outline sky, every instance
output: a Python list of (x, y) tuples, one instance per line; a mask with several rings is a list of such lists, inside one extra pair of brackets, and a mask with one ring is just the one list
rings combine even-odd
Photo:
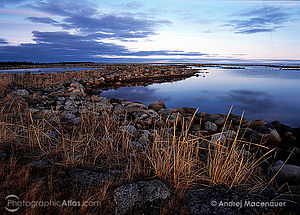
[(300, 1), (246, 1), (212, 0), (208, 1), (194, 0), (153, 0), (149, 1), (127, 0), (96, 0), (82, 1), (60, 0), (0, 0), (0, 61), (22, 61), (45, 62), (80, 61), (88, 61), (108, 63), (138, 63), (142, 62), (161, 63), (270, 63), (293, 64), (300, 63)]

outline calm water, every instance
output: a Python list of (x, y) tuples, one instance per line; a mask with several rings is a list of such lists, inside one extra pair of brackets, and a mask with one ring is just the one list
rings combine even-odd
[(4, 70), (0, 70), (0, 73), (24, 73), (28, 72), (37, 73), (51, 73), (60, 72), (58, 73), (69, 71), (78, 71), (94, 69), (103, 69), (101, 68), (80, 67), (67, 67), (61, 68), (63, 67), (59, 67), (57, 68), (40, 68), (22, 69), (14, 69)]
[(100, 95), (107, 97), (118, 97), (133, 101), (138, 101), (148, 105), (154, 101), (161, 100), (165, 102), (167, 107), (192, 107), (199, 108), (199, 112), (206, 112), (214, 114), (219, 113), (227, 113), (233, 104), (233, 113), (240, 115), (244, 109), (246, 119), (261, 119), (270, 122), (276, 120), (292, 126), (300, 127), (300, 70), (281, 70), (278, 68), (273, 68), (262, 66), (252, 66), (245, 69), (226, 69), (215, 67), (208, 67), (207, 70), (199, 70), (199, 77), (192, 77), (184, 80), (171, 83), (154, 84), (144, 87), (126, 87), (104, 92)]

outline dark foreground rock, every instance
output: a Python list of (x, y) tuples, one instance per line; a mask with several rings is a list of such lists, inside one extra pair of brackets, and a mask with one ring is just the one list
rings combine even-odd
[(131, 210), (135, 207), (145, 206), (145, 204), (148, 204), (148, 208), (150, 207), (152, 211), (151, 215), (152, 214), (159, 214), (159, 210), (155, 212), (155, 204), (159, 204), (160, 200), (167, 199), (171, 194), (171, 190), (162, 182), (158, 180), (153, 180), (149, 181), (140, 181), (133, 183), (129, 183), (122, 186), (116, 189), (114, 196), (114, 200), (116, 204), (115, 215), (121, 215), (125, 214)]
[(268, 207), (258, 206), (251, 206), (252, 203), (261, 203), (268, 202), (268, 199), (261, 196), (256, 195), (240, 191), (230, 190), (219, 188), (208, 188), (204, 189), (196, 189), (190, 190), (187, 194), (187, 198), (189, 211), (191, 215), (205, 215), (209, 214), (224, 215), (234, 215), (239, 214), (248, 215), (261, 214), (268, 211), (269, 209)]

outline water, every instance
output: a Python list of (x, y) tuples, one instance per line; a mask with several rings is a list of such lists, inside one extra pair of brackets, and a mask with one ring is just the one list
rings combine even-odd
[(60, 73), (68, 71), (79, 71), (86, 70), (97, 69), (101, 69), (103, 68), (99, 68), (81, 67), (59, 67), (55, 68), (39, 68), (21, 69), (16, 69), (0, 70), (0, 73), (24, 73), (28, 72), (37, 73), (53, 73), (58, 72)]
[(102, 93), (101, 96), (110, 97), (118, 97), (126, 99), (130, 101), (138, 101), (148, 105), (154, 101), (161, 100), (165, 102), (167, 107), (192, 107), (199, 108), (199, 112), (205, 112), (214, 114), (219, 113), (227, 113), (233, 104), (233, 113), (240, 115), (245, 111), (245, 116), (247, 120), (261, 119), (270, 122), (276, 120), (291, 126), (300, 127), (300, 70), (280, 70), (280, 68), (275, 68), (264, 66), (247, 66), (246, 69), (227, 69), (216, 67), (207, 67), (206, 70), (199, 70), (199, 77), (193, 77), (183, 80), (171, 83), (154, 84), (144, 87), (125, 87), (114, 90), (110, 90)]

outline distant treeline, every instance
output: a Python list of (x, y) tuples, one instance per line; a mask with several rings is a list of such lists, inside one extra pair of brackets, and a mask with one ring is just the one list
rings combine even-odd
[(3, 62), (4, 61), (0, 62), (0, 66), (5, 66), (3, 65), (8, 66), (6, 65), (10, 66), (27, 65), (43, 65), (60, 64), (74, 64), (91, 63), (95, 63), (93, 62), (65, 62), (49, 63), (43, 63), (35, 62), (37, 63), (33, 62), (19, 61), (9, 61)]

